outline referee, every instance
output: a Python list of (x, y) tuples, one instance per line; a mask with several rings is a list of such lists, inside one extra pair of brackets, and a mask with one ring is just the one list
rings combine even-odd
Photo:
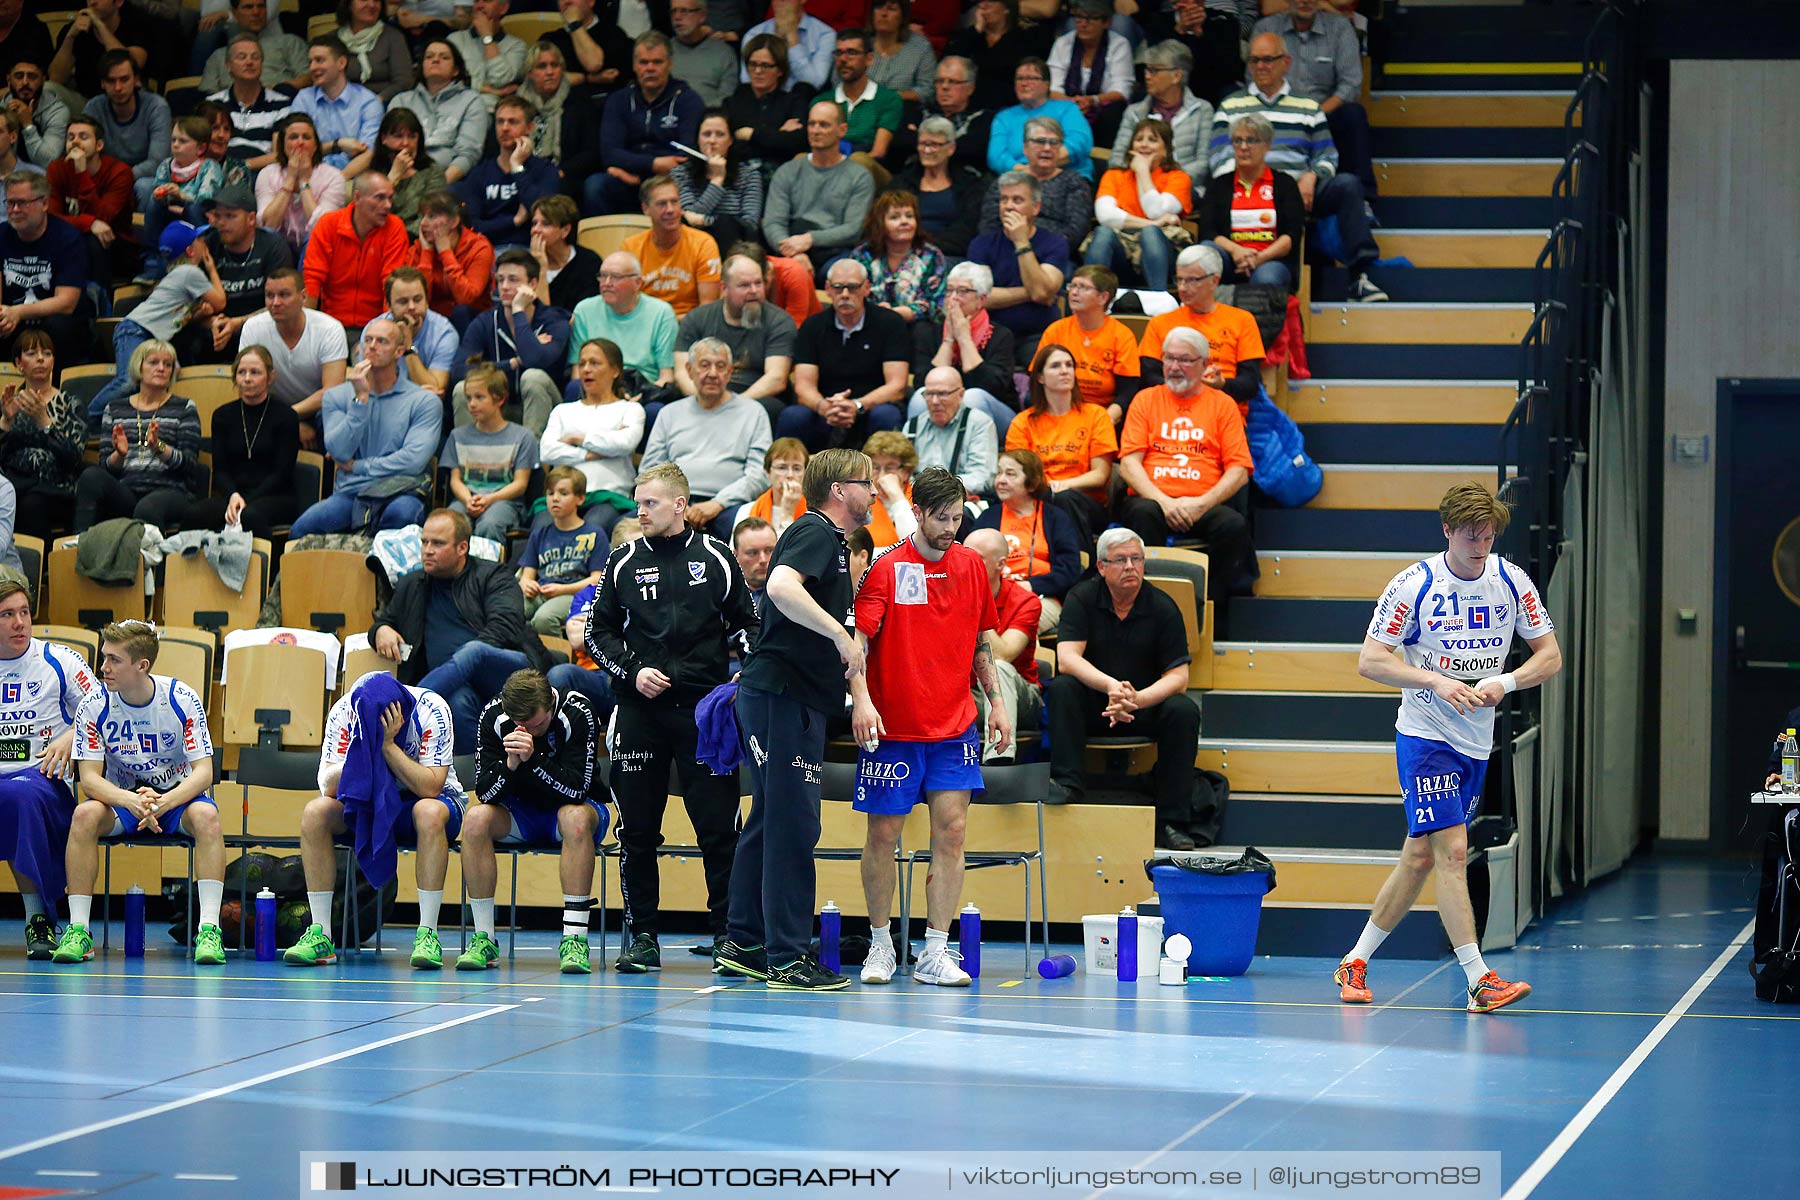
[[(773, 554), (762, 611), (762, 636), (742, 671), (735, 710), (752, 782), (753, 805), (741, 837), (731, 883), (729, 936), (716, 955), (719, 972), (761, 979), (776, 990), (827, 991), (848, 987), (846, 976), (824, 969), (809, 952), (815, 887), (813, 855), (820, 833), (820, 787), (828, 716), (842, 715), (846, 700), (845, 680), (863, 671), (865, 655), (852, 635), (853, 580), (849, 574), (846, 534), (867, 524), (873, 495), (870, 460), (860, 452), (840, 448), (824, 450), (808, 460), (802, 482), (807, 511), (781, 535)], [(846, 666), (842, 678), (830, 665), (835, 657)]]
[(589, 614), (586, 637), (591, 655), (611, 679), (617, 703), (611, 735), (612, 789), (620, 804), (621, 880), (629, 941), (613, 966), (625, 974), (660, 970), (658, 852), (672, 760), (702, 855), (715, 953), (725, 936), (728, 893), (735, 849), (739, 791), (735, 772), (715, 776), (697, 762), (695, 706), (707, 693), (727, 680), (729, 653), (747, 654), (754, 642), (755, 607), (731, 552), (720, 542), (687, 526), (688, 481), (678, 466), (666, 462), (639, 475), (634, 494), (643, 535), (612, 550)]

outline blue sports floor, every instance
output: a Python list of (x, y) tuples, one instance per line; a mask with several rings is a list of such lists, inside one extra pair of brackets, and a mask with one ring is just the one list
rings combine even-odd
[(1516, 951), (1490, 957), (1502, 976), (1528, 978), (1536, 991), (1522, 1006), (1482, 1018), (1465, 1014), (1456, 964), (1375, 961), (1372, 1009), (1339, 1006), (1326, 960), (1257, 960), (1245, 978), (1173, 988), (1087, 977), (1019, 982), (1018, 946), (984, 946), (984, 976), (969, 993), (896, 984), (815, 997), (770, 993), (754, 983), (723, 986), (671, 936), (662, 975), (560, 977), (547, 933), (523, 938), (517, 965), (480, 976), (412, 973), (395, 949), (409, 931), (389, 930), (389, 950), (310, 973), (247, 960), (199, 973), (171, 946), (129, 963), (117, 950), (82, 969), (26, 962), (18, 923), (0, 929), (4, 1080), (0, 1096), (0, 1196), (68, 1193), (145, 1197), (294, 1196), (301, 1150), (868, 1150), (877, 1148), (1131, 1150), (1147, 1161), (1172, 1151), (1353, 1150), (1498, 1150), (1508, 1198), (1789, 1196), (1800, 1117), (1800, 1010), (1758, 1003), (1745, 970), (1755, 875), (1738, 864), (1649, 859), (1553, 910)]

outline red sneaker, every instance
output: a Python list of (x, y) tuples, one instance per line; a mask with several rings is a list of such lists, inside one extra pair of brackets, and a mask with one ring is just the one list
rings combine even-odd
[(1491, 969), (1474, 985), (1470, 987), (1467, 1011), (1474, 1013), (1491, 1012), (1525, 998), (1531, 994), (1531, 986), (1524, 981), (1510, 982), (1502, 980)]
[(1366, 985), (1367, 962), (1361, 959), (1350, 959), (1341, 962), (1334, 973), (1334, 980), (1340, 987), (1340, 996), (1343, 1003), (1364, 1004), (1372, 1002), (1372, 993)]

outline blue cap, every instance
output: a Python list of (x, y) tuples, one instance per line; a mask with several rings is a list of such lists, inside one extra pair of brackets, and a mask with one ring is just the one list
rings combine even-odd
[(181, 221), (172, 221), (164, 229), (160, 237), (159, 246), (160, 252), (167, 258), (173, 259), (184, 255), (191, 244), (209, 230), (209, 226), (197, 226)]

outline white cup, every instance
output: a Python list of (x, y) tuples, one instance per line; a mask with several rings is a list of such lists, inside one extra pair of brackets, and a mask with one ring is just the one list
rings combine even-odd
[(1165, 985), (1186, 985), (1186, 962), (1169, 957), (1165, 957), (1161, 961), (1160, 966), (1159, 983)]

